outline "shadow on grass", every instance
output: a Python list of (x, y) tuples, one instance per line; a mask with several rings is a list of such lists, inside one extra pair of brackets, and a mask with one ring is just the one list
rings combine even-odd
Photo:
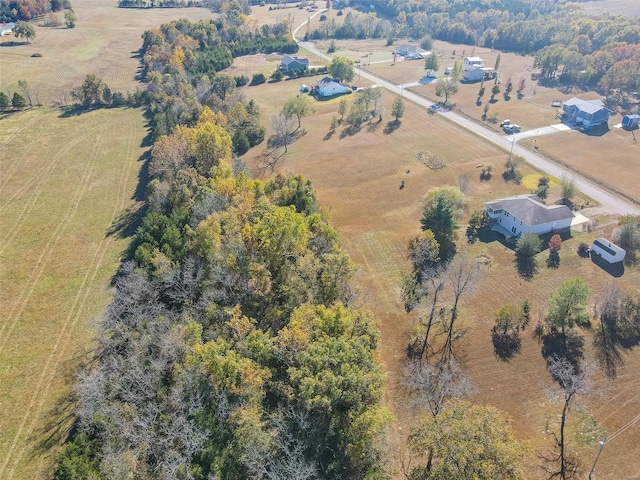
[(595, 264), (610, 275), (616, 278), (620, 277), (624, 274), (625, 270), (623, 262), (619, 262), (611, 264), (602, 259), (600, 256), (596, 255), (592, 252), (590, 256), (593, 263)]
[(519, 332), (505, 333), (500, 331), (494, 326), (491, 336), (495, 354), (501, 361), (508, 361), (521, 350), (521, 338)]
[(532, 281), (534, 276), (539, 270), (537, 260), (534, 256), (529, 257), (516, 254), (514, 261), (519, 275), (526, 281)]
[[(553, 328), (550, 331), (542, 336), (542, 345), (541, 352), (548, 364), (554, 356), (558, 357), (565, 358), (577, 369), (579, 365), (579, 361), (584, 357), (584, 338), (572, 330), (566, 330), (566, 339), (563, 339), (562, 332)], [(566, 351), (565, 348), (565, 341), (566, 343)]]
[(392, 133), (400, 127), (401, 123), (401, 121), (397, 120), (392, 121), (388, 122), (383, 131), (384, 134), (388, 135)]
[(349, 125), (341, 132), (340, 137), (341, 139), (349, 136), (353, 136), (360, 132), (361, 130), (362, 125), (358, 125)]

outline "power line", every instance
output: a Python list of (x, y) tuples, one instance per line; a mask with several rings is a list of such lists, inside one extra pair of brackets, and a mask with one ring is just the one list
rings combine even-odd
[(628, 422), (603, 440), (598, 443), (600, 448), (597, 455), (592, 468), (589, 474), (589, 480), (592, 480), (592, 475), (595, 473), (596, 465), (603, 450), (605, 445), (612, 440), (623, 433), (632, 426), (640, 420), (640, 414), (633, 418)]

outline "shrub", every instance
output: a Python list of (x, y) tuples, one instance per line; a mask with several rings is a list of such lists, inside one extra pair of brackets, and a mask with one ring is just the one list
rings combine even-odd
[(578, 247), (577, 251), (579, 256), (585, 258), (589, 256), (590, 248), (588, 244), (584, 242), (581, 242)]
[(253, 75), (250, 85), (257, 85), (264, 84), (266, 81), (266, 76), (261, 73), (257, 73)]
[(243, 75), (234, 77), (236, 83), (236, 87), (240, 87), (246, 85), (249, 83), (249, 79), (246, 75)]
[(38, 58), (43, 57), (42, 53), (33, 53), (31, 56), (31, 57)]

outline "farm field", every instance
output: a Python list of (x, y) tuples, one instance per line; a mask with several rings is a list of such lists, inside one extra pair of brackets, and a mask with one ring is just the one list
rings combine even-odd
[[(32, 91), (33, 101), (45, 105), (58, 104), (63, 105), (72, 103), (69, 91), (81, 84), (87, 74), (93, 73), (102, 78), (113, 91), (132, 92), (142, 86), (137, 77), (140, 65), (138, 52), (142, 45), (141, 35), (146, 30), (175, 19), (186, 18), (194, 21), (213, 18), (214, 14), (205, 8), (195, 8), (119, 9), (117, 0), (75, 0), (72, 5), (78, 19), (76, 27), (72, 29), (64, 27), (53, 28), (36, 26), (36, 37), (30, 45), (11, 35), (0, 38), (0, 63), (2, 67), (2, 90), (18, 91), (18, 80), (26, 80)], [(30, 57), (34, 53), (42, 53), (42, 58)]]
[(608, 13), (612, 15), (640, 16), (640, 4), (634, 0), (592, 0), (583, 2), (582, 6), (587, 14), (594, 15), (600, 15), (603, 13)]
[[(361, 301), (376, 314), (381, 323), (380, 357), (384, 363), (388, 384), (385, 400), (398, 419), (389, 438), (390, 458), (397, 464), (404, 438), (418, 413), (407, 408), (400, 380), (412, 324), (420, 313), (405, 314), (398, 284), (406, 267), (406, 246), (409, 238), (419, 232), (422, 196), (434, 185), (456, 184), (460, 175), (468, 174), (471, 179), (470, 210), (480, 207), (485, 200), (526, 192), (526, 187), (504, 183), (499, 174), (507, 155), (466, 132), (453, 129), (446, 121), (408, 103), (400, 128), (390, 133), (385, 131), (386, 120), (380, 124), (366, 125), (353, 136), (344, 136), (339, 128), (333, 136), (327, 135), (332, 115), (337, 114), (338, 100), (314, 103), (316, 113), (301, 123), (307, 133), (290, 147), (290, 153), (276, 169), (312, 179), (320, 200), (330, 215), (352, 257), (361, 267), (357, 277), (361, 292)], [(473, 297), (467, 297), (463, 305), (466, 334), (461, 341), (459, 352), (477, 390), (473, 402), (492, 404), (509, 413), (518, 438), (529, 440), (534, 451), (528, 460), (527, 479), (543, 478), (537, 453), (544, 453), (552, 443), (545, 429), (554, 424), (559, 406), (544, 393), (552, 385), (531, 324), (524, 333), (522, 353), (510, 362), (499, 361), (493, 353), (490, 335), (495, 310), (506, 303), (531, 300), (534, 320), (545, 309), (548, 296), (563, 281), (576, 276), (582, 276), (593, 291), (592, 301), (596, 305), (607, 284), (614, 281), (634, 290), (640, 282), (640, 269), (628, 269), (621, 278), (615, 279), (590, 261), (579, 258), (575, 251), (581, 241), (589, 242), (597, 236), (610, 234), (613, 227), (612, 219), (599, 217), (600, 225), (595, 232), (576, 232), (565, 241), (558, 271), (545, 267), (546, 252), (539, 254), (540, 271), (530, 283), (517, 276), (513, 261), (513, 252), (497, 241), (469, 245), (459, 241), (460, 249), (474, 255), (486, 255), (490, 261), (483, 271), (482, 283)], [(626, 366), (620, 369), (616, 381), (606, 381), (598, 369), (597, 385), (607, 388), (606, 395), (587, 399), (585, 409), (571, 419), (582, 443), (574, 443), (586, 468), (595, 458), (597, 440), (606, 432), (612, 433), (636, 415), (640, 407), (635, 385), (640, 364), (640, 353), (637, 349), (624, 355)], [(598, 478), (617, 479), (640, 469), (640, 434), (637, 429), (615, 439), (620, 443), (603, 454), (598, 464)], [(277, 113), (286, 99), (296, 95), (300, 80), (244, 88), (244, 94), (258, 102), (266, 119)], [(415, 154), (426, 151), (437, 153), (450, 167), (434, 172), (418, 161)], [(263, 168), (261, 151), (247, 154), (257, 175), (268, 175), (270, 170)], [(495, 175), (489, 182), (480, 182), (477, 165), (493, 164)], [(585, 332), (586, 358), (593, 360), (590, 333)], [(394, 97), (385, 91), (384, 101), (387, 111)], [(525, 175), (535, 175), (534, 171), (526, 169)], [(395, 470), (396, 478), (402, 478), (401, 472)]]
[(142, 109), (107, 109), (90, 111), (78, 116), (63, 116), (61, 109), (37, 109), (0, 117), (0, 259), (0, 412), (0, 479), (50, 479), (56, 456), (71, 427), (72, 398), (70, 386), (78, 365), (89, 357), (93, 332), (90, 319), (102, 313), (111, 296), (110, 282), (129, 242), (128, 232), (120, 229), (141, 205), (137, 188), (146, 147), (140, 144), (147, 134)]

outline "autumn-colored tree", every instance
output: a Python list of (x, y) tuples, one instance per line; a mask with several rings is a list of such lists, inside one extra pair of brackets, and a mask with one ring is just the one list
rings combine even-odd
[(493, 407), (475, 405), (453, 398), (436, 417), (430, 415), (419, 421), (418, 425), (412, 429), (408, 439), (410, 452), (426, 457), (426, 464), (415, 467), (410, 473), (411, 480), (446, 479), (461, 479), (494, 480), (498, 478), (505, 480), (519, 480), (524, 478), (522, 467), (522, 458), (527, 452), (526, 446), (515, 439), (511, 430), (506, 416)]

